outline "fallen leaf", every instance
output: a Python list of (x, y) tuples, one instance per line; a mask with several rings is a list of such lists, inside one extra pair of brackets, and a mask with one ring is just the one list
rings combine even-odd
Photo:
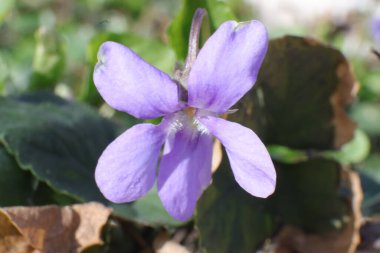
[[(17, 207), (3, 208), (2, 211), (5, 215), (1, 218), (6, 222), (0, 222), (0, 231), (5, 231), (6, 235), (0, 238), (0, 248), (2, 253), (19, 252), (32, 252), (27, 250), (15, 251), (15, 247), (24, 247), (26, 241), (31, 249), (35, 248), (45, 253), (63, 253), (80, 252), (89, 247), (102, 244), (101, 235), (102, 228), (106, 223), (111, 212), (111, 209), (107, 208), (101, 204), (93, 202), (62, 207), (52, 205), (39, 207)], [(9, 245), (9, 241), (13, 234), (17, 241)]]
[(177, 242), (171, 239), (167, 233), (163, 232), (156, 237), (153, 243), (153, 246), (155, 250), (155, 253), (191, 253), (188, 249)]
[(101, 237), (101, 229), (106, 223), (110, 214), (111, 214), (111, 209), (104, 206), (96, 202), (92, 202), (84, 205), (72, 205), (73, 210), (79, 214), (79, 217), (84, 217), (84, 219), (82, 218), (79, 226), (75, 234), (76, 239), (80, 246), (79, 251), (81, 251), (86, 248), (95, 245), (99, 245), (103, 244)]
[(0, 252), (5, 253), (29, 253), (33, 252), (33, 247), (29, 243), (28, 239), (24, 237), (18, 228), (16, 227), (7, 213), (0, 209)]

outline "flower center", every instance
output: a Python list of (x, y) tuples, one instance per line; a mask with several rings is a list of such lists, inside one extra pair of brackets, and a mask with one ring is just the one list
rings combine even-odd
[(184, 109), (183, 108), (184, 113), (189, 117), (191, 118), (195, 117), (195, 114), (197, 109), (192, 107), (188, 107)]
[(191, 107), (187, 107), (187, 108), (175, 113), (172, 115), (172, 119), (170, 121), (170, 131), (171, 133), (175, 133), (179, 131), (185, 131), (190, 134), (194, 135), (194, 136), (198, 134), (209, 134), (209, 130), (200, 122), (197, 116), (199, 114), (203, 114), (202, 112), (203, 110)]

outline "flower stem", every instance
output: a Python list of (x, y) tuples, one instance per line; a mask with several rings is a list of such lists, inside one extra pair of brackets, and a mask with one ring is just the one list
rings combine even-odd
[(174, 79), (178, 81), (179, 87), (179, 95), (182, 101), (187, 101), (187, 96), (188, 96), (187, 92), (188, 86), (187, 82), (190, 71), (192, 66), (196, 59), (199, 49), (199, 36), (203, 18), (206, 12), (205, 9), (198, 8), (195, 12), (194, 16), (193, 16), (189, 39), (188, 54), (186, 59), (184, 69), (176, 69), (174, 73)]
[(206, 12), (205, 9), (198, 8), (195, 13), (192, 22), (189, 38), (189, 42), (188, 53), (185, 64), (185, 68), (184, 71), (186, 72), (190, 72), (185, 70), (191, 70), (191, 67), (195, 60), (199, 49), (199, 36), (202, 23), (202, 20)]

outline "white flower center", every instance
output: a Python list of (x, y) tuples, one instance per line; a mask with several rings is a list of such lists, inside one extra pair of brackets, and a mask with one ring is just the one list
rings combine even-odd
[[(183, 110), (176, 112), (170, 122), (170, 130), (168, 130), (172, 133), (175, 133), (179, 131), (185, 131), (192, 135), (205, 134), (210, 134), (209, 130), (201, 123), (197, 117), (197, 114), (199, 114), (201, 110), (189, 107)], [(204, 114), (201, 111), (202, 115)]]

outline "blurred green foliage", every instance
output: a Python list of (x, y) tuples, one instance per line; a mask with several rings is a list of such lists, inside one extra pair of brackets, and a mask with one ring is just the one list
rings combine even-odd
[(52, 88), (51, 85), (56, 83), (59, 79), (65, 67), (65, 49), (62, 40), (59, 35), (54, 31), (42, 26), (35, 32), (36, 45), (33, 62), (32, 73), (30, 79), (29, 90), (37, 90), (41, 89)]
[(221, 23), (228, 20), (237, 20), (227, 3), (227, 1), (205, 0), (184, 0), (183, 3), (182, 8), (173, 20), (168, 30), (170, 40), (170, 44), (176, 52), (177, 56), (180, 60), (184, 61), (187, 55), (188, 43), (190, 30), (193, 14), (197, 8), (203, 8), (207, 11), (210, 23), (211, 32), (214, 32)]

